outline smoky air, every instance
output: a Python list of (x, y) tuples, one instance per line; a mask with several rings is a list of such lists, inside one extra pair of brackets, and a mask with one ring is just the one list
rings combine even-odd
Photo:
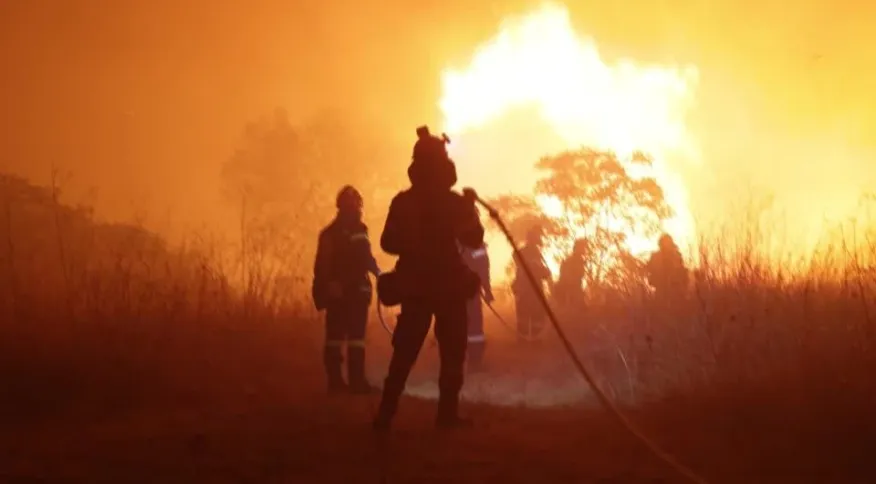
[(144, 2), (7, 2), (0, 7), (0, 420), (0, 482), (398, 482), (677, 482), (869, 482), (874, 427), (874, 207), (876, 139), (869, 128), (876, 117), (872, 8), (844, 9), (815, 0), (789, 6), (724, 1), (682, 5), (646, 0), (621, 7), (610, 2), (290, 2), (256, 0), (209, 5)]

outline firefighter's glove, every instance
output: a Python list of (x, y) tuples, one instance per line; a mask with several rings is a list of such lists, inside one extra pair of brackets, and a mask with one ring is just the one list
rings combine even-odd
[(467, 187), (462, 189), (463, 196), (466, 200), (473, 204), (477, 201), (478, 198), (477, 194), (473, 188)]

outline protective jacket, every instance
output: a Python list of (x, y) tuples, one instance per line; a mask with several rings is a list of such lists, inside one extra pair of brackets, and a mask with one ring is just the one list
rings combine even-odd
[(580, 301), (584, 293), (582, 288), (582, 284), (585, 274), (585, 267), (583, 258), (578, 253), (573, 253), (563, 261), (560, 268), (558, 280), (554, 287), (554, 295), (561, 304), (569, 304), (575, 301)]
[(398, 286), (406, 292), (401, 298), (437, 295), (449, 295), (464, 299), (474, 296), (480, 285), (479, 279), (465, 264), (458, 250), (457, 242), (465, 247), (478, 248), (483, 242), (483, 229), (471, 203), (455, 192), (423, 193), (413, 188), (397, 195), (392, 201), (381, 240), (381, 246), (385, 252), (398, 256), (396, 271), (399, 282)]
[[(544, 260), (538, 247), (528, 244), (519, 249), (521, 257), (533, 274), (538, 284), (550, 281), (552, 276), (550, 270)], [(516, 267), (515, 278), (512, 284), (512, 289), (517, 297), (528, 297), (536, 298), (535, 293), (522, 265), (520, 260), (515, 253), (514, 258)]]
[(380, 406), (374, 424), (376, 429), (388, 429), (409, 375), (434, 319), (434, 333), (438, 341), (441, 354), (437, 424), (441, 426), (458, 426), (464, 421), (457, 414), (460, 391), (463, 385), (465, 357), (467, 345), (466, 302), (478, 292), (480, 281), (477, 275), (467, 267), (459, 251), (459, 246), (477, 249), (483, 244), (484, 231), (474, 206), (474, 198), (451, 191), (456, 179), (455, 168), (446, 151), (447, 139), (430, 136), (426, 127), (417, 129), (418, 141), (414, 148), (414, 158), (408, 170), (411, 188), (396, 195), (392, 200), (381, 238), (381, 246), (385, 252), (398, 256), (395, 270), (384, 274), (378, 279), (378, 291), (381, 302), (387, 305), (401, 304), (401, 312), (393, 337), (393, 354), (385, 382)]
[(683, 292), (686, 288), (688, 281), (688, 273), (679, 249), (671, 237), (664, 235), (660, 240), (658, 252), (653, 253), (646, 265), (648, 280), (658, 293), (665, 295), (675, 292)]
[(312, 291), (315, 305), (319, 311), (326, 308), (335, 301), (330, 293), (329, 286), (332, 282), (337, 283), (342, 291), (341, 300), (359, 299), (372, 300), (372, 285), (367, 273), (378, 275), (380, 271), (372, 252), (366, 225), (357, 219), (344, 217), (340, 213), (332, 222), (320, 232), (316, 256)]
[[(381, 300), (388, 305), (400, 303), (402, 299), (440, 296), (452, 296), (467, 299), (475, 294), (479, 285), (478, 277), (463, 263), (458, 247), (479, 248), (483, 243), (484, 231), (473, 202), (451, 189), (457, 178), (454, 164), (445, 155), (415, 159), (407, 170), (412, 187), (397, 194), (391, 202), (381, 239), (381, 247), (386, 253), (398, 256), (395, 273), (382, 279)], [(424, 149), (435, 142), (435, 138), (422, 138), (415, 149)], [(432, 148), (439, 152), (444, 149), (442, 143)]]
[[(551, 282), (551, 273), (544, 260), (537, 245), (527, 244), (519, 250), (522, 257), (518, 258), (515, 253), (516, 273), (515, 279), (512, 284), (515, 300), (518, 336), (525, 339), (532, 338), (541, 332), (546, 318), (546, 314), (537, 293), (545, 284)], [(526, 274), (520, 259), (522, 258), (532, 272), (539, 289), (534, 289)]]

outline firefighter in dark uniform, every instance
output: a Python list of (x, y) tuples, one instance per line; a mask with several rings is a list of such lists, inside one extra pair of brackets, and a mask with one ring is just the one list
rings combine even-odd
[[(313, 284), (313, 297), (317, 309), (326, 311), (326, 335), (324, 353), (324, 364), (327, 375), (329, 392), (335, 394), (349, 391), (356, 394), (368, 394), (373, 390), (366, 377), (365, 370), (365, 335), (369, 308), (372, 298), (372, 285), (368, 274), (380, 275), (380, 271), (372, 252), (366, 225), (362, 222), (363, 198), (353, 186), (344, 186), (336, 198), (337, 215), (331, 223), (320, 232), (316, 257)], [(346, 344), (348, 383), (344, 380), (342, 373), (343, 356), (341, 351)]]
[(447, 152), (448, 139), (432, 136), (425, 126), (417, 129), (418, 137), (408, 175), (412, 187), (397, 194), (392, 201), (381, 238), (381, 246), (385, 252), (398, 256), (395, 270), (382, 276), (378, 288), (381, 301), (389, 305), (400, 304), (401, 310), (393, 338), (393, 352), (378, 413), (373, 423), (375, 430), (384, 431), (389, 429), (408, 377), (430, 328), (433, 315), (441, 362), (439, 381), (439, 397), (436, 425), (441, 428), (467, 426), (471, 421), (460, 417), (458, 412), (459, 396), (463, 383), (467, 341), (466, 302), (477, 294), (480, 284), (479, 277), (466, 267), (458, 247), (477, 248), (483, 245), (484, 231), (474, 205), (476, 196), (472, 190), (464, 190), (463, 196), (451, 189), (457, 180), (455, 167)]
[(468, 358), (469, 370), (478, 371), (482, 370), (483, 359), (486, 342), (484, 330), (483, 303), (492, 303), (494, 299), (491, 288), (490, 271), (490, 263), (486, 243), (477, 249), (462, 247), (461, 254), (468, 267), (478, 275), (481, 286), (477, 294), (468, 301), (467, 305), (468, 327)]
[(671, 303), (684, 294), (687, 288), (689, 276), (679, 249), (675, 242), (669, 234), (663, 234), (659, 239), (657, 252), (653, 253), (646, 265), (648, 281), (654, 289), (658, 299), (667, 303)]
[[(528, 340), (539, 334), (545, 325), (547, 315), (537, 294), (525, 272), (519, 258), (515, 255), (514, 259), (516, 267), (515, 278), (512, 284), (512, 290), (514, 294), (517, 319), (518, 338), (522, 340)], [(530, 230), (527, 234), (526, 244), (519, 251), (522, 259), (532, 272), (539, 290), (545, 290), (552, 280), (552, 275), (541, 254), (542, 236), (540, 228), (536, 227)]]
[(592, 255), (591, 245), (589, 241), (585, 239), (578, 239), (575, 243), (572, 253), (561, 263), (558, 280), (554, 286), (554, 298), (560, 307), (566, 309), (579, 308), (583, 305), (584, 293), (582, 286), (585, 275), (585, 269), (588, 262)]

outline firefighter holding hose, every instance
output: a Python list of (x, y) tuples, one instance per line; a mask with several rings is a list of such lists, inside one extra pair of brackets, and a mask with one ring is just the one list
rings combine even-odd
[(463, 384), (467, 341), (467, 324), (466, 303), (479, 292), (480, 280), (466, 265), (459, 250), (459, 245), (473, 250), (483, 246), (484, 231), (474, 206), (476, 197), (472, 191), (461, 195), (451, 189), (457, 180), (455, 167), (447, 152), (448, 138), (432, 136), (424, 125), (417, 130), (418, 139), (408, 171), (411, 187), (397, 194), (392, 200), (381, 238), (381, 247), (389, 254), (399, 256), (395, 270), (384, 274), (378, 282), (378, 294), (382, 303), (388, 306), (401, 305), (401, 311), (393, 338), (393, 352), (379, 409), (373, 424), (375, 431), (389, 430), (408, 377), (434, 319), (441, 361), (439, 380), (439, 397), (436, 425), (442, 428), (468, 426), (470, 421), (459, 416), (459, 395)]

